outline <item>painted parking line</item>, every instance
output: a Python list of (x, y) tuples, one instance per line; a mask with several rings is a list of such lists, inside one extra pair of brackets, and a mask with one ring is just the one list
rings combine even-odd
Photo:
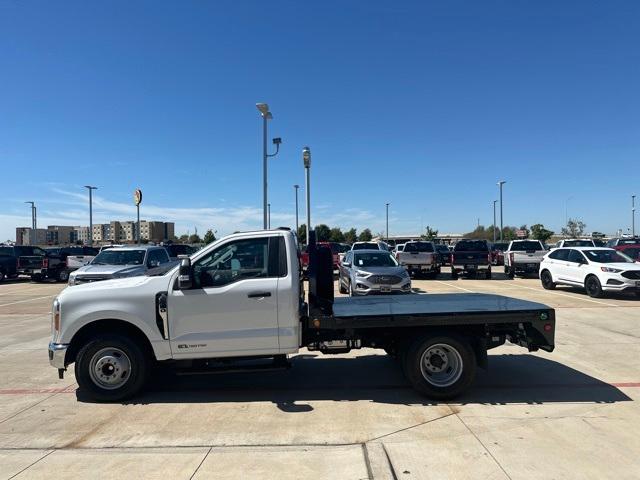
[(618, 307), (619, 305), (598, 301), (589, 298), (585, 298), (581, 296), (566, 294), (568, 293), (556, 292), (542, 289), (538, 288), (529, 287), (516, 284), (510, 285), (514, 288), (521, 288), (531, 290), (539, 293), (550, 294), (561, 296), (577, 300), (594, 303), (606, 306)]
[(470, 293), (477, 293), (459, 286), (442, 281), (438, 280), (436, 280), (436, 282), (452, 287), (456, 288), (463, 291)]
[(8, 291), (4, 289), (0, 289), (0, 296), (21, 295), (29, 295), (37, 291), (48, 290), (50, 291), (52, 289), (51, 286), (46, 286), (37, 286), (33, 288), (24, 288), (16, 289)]
[(38, 297), (29, 299), (12, 302), (3, 304), (0, 304), (0, 307), (3, 307), (22, 303), (26, 303), (30, 302), (47, 298), (51, 298), (57, 295), (48, 295), (46, 296)]

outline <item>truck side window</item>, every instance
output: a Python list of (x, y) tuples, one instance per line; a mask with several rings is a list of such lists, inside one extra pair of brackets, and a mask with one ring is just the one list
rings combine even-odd
[(268, 277), (268, 238), (245, 239), (230, 242), (212, 251), (194, 263), (194, 288), (217, 287), (222, 286), (245, 279)]

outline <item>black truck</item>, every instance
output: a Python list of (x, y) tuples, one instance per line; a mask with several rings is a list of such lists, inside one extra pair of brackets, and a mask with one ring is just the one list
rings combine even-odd
[(2, 245), (0, 248), (0, 282), (7, 278), (15, 278), (19, 275), (33, 275), (33, 272), (40, 269), (42, 264), (42, 260), (45, 256), (45, 251), (39, 247), (33, 246), (20, 246)]
[(451, 264), (452, 278), (457, 279), (459, 273), (471, 275), (476, 275), (482, 271), (486, 279), (490, 279), (492, 275), (491, 267), (492, 261), (491, 251), (487, 240), (463, 239), (457, 242), (451, 255)]
[(47, 279), (51, 279), (61, 282), (66, 282), (69, 278), (70, 273), (87, 264), (98, 254), (98, 249), (87, 246), (72, 246), (68, 247), (53, 247), (45, 249), (45, 256), (42, 260), (41, 269), (35, 269), (32, 274), (33, 281), (41, 281)]

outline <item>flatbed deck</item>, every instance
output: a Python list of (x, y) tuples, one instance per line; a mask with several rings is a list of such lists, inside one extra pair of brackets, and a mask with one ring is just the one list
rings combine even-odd
[(502, 334), (506, 332), (513, 336), (522, 334), (530, 346), (552, 351), (554, 347), (555, 313), (553, 309), (543, 304), (497, 295), (473, 293), (455, 293), (451, 294), (405, 295), (387, 295), (364, 297), (336, 297), (333, 304), (333, 314), (322, 318), (321, 323), (315, 328), (346, 331), (351, 330), (423, 327), (463, 328), (481, 328), (485, 334)]

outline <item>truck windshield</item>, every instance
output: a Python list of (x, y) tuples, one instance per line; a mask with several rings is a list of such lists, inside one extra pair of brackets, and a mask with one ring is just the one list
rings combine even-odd
[(358, 244), (354, 244), (352, 248), (354, 250), (363, 250), (367, 249), (368, 250), (373, 249), (377, 250), (379, 249), (378, 244), (374, 243), (362, 243)]
[(143, 264), (145, 256), (145, 250), (124, 250), (108, 249), (110, 250), (105, 250), (98, 254), (91, 263), (91, 265), (139, 265)]
[(437, 251), (440, 252), (444, 252), (449, 253), (449, 248), (445, 245), (439, 244), (435, 246)]
[[(518, 242), (514, 242), (511, 246), (511, 251), (535, 251), (544, 250), (540, 242), (536, 241), (522, 241)], [(592, 244), (587, 245), (592, 247)]]
[(578, 247), (583, 246), (590, 247), (594, 246), (594, 245), (593, 241), (589, 240), (568, 240), (564, 242), (564, 246), (567, 247)]
[(622, 253), (618, 251), (612, 250), (583, 250), (583, 252), (588, 259), (590, 261), (598, 263), (635, 263), (633, 259)]
[(397, 266), (398, 264), (393, 256), (388, 252), (384, 251), (380, 251), (380, 253), (359, 253), (354, 256), (354, 265), (357, 267), (390, 267)]
[(411, 243), (406, 243), (404, 247), (403, 252), (407, 253), (418, 252), (434, 252), (434, 245), (429, 242), (409, 242)]
[(486, 241), (481, 241), (465, 240), (463, 241), (459, 241), (455, 246), (454, 251), (459, 252), (488, 251), (488, 245)]

